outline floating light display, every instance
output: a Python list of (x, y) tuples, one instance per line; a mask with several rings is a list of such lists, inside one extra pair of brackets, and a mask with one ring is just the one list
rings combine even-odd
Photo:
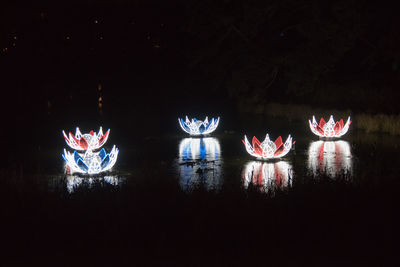
[(348, 142), (342, 140), (336, 141), (325, 141), (319, 140), (311, 143), (308, 150), (308, 169), (315, 175), (323, 173), (332, 178), (333, 178), (341, 174), (352, 174), (352, 155), (350, 145)]
[(273, 163), (269, 162), (251, 161), (246, 165), (242, 174), (243, 184), (246, 189), (249, 185), (251, 183), (256, 186), (258, 186), (265, 190), (267, 190), (276, 187), (282, 188), (290, 185), (292, 181), (293, 173), (291, 164), (286, 161), (281, 161)]
[(246, 134), (242, 141), (245, 146), (248, 153), (253, 156), (262, 159), (268, 159), (279, 158), (285, 156), (290, 150), (295, 142), (292, 142), (292, 137), (289, 135), (285, 143), (284, 144), (280, 135), (273, 143), (270, 139), (268, 133), (265, 139), (262, 143), (254, 136), (252, 140), (252, 144), (251, 145), (246, 136)]
[(92, 131), (86, 134), (81, 133), (77, 126), (75, 136), (69, 133), (69, 138), (63, 130), (63, 133), (66, 143), (72, 148), (76, 150), (83, 151), (82, 153), (75, 151), (72, 154), (64, 149), (62, 156), (66, 163), (70, 173), (97, 174), (111, 169), (115, 165), (119, 151), (114, 144), (110, 153), (107, 153), (103, 147), (99, 152), (94, 152), (106, 143), (110, 130), (108, 130), (104, 135), (101, 126), (98, 134)]
[(322, 117), (320, 120), (319, 125), (317, 122), (314, 115), (311, 122), (309, 119), (309, 125), (312, 132), (316, 135), (322, 137), (328, 137), (328, 138), (332, 137), (337, 138), (342, 136), (347, 133), (348, 130), (351, 123), (350, 116), (348, 118), (346, 123), (344, 125), (343, 119), (338, 120), (340, 121), (335, 122), (335, 121), (332, 115), (331, 116), (327, 123)]
[(177, 167), (179, 173), (181, 186), (185, 189), (189, 189), (193, 186), (201, 182), (202, 182), (209, 188), (215, 188), (219, 186), (221, 178), (221, 169), (222, 161), (220, 144), (217, 138), (208, 137), (206, 138), (183, 138), (179, 145), (179, 155)]
[(82, 134), (78, 127), (77, 126), (75, 135), (73, 135), (70, 131), (68, 137), (65, 132), (64, 130), (63, 132), (64, 138), (66, 142), (72, 149), (77, 150), (94, 150), (98, 149), (102, 146), (104, 145), (107, 140), (109, 135), (110, 130), (109, 128), (105, 134), (103, 134), (102, 128), (101, 126), (97, 135), (93, 130), (88, 133)]
[(184, 121), (182, 118), (178, 118), (178, 121), (182, 129), (187, 133), (191, 135), (204, 135), (209, 134), (215, 131), (218, 126), (220, 119), (219, 117), (215, 119), (216, 118), (211, 118), (210, 122), (207, 116), (204, 121), (198, 120), (194, 118), (190, 121), (186, 115), (186, 117)]

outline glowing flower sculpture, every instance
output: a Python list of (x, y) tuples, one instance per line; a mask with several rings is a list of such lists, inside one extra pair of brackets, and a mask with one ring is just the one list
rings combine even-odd
[(104, 148), (97, 152), (93, 151), (98, 149), (105, 144), (109, 134), (109, 129), (104, 135), (101, 126), (98, 134), (92, 131), (83, 135), (77, 127), (75, 136), (69, 133), (69, 139), (63, 130), (64, 137), (68, 145), (75, 150), (85, 150), (81, 154), (76, 151), (72, 153), (64, 149), (64, 153), (62, 156), (70, 169), (71, 173), (97, 174), (111, 169), (116, 162), (119, 151), (114, 144), (114, 146), (109, 154)]
[(97, 135), (93, 130), (86, 134), (82, 134), (77, 126), (76, 130), (75, 137), (70, 131), (68, 137), (64, 131), (63, 132), (64, 138), (66, 142), (72, 149), (79, 150), (88, 150), (86, 149), (93, 150), (98, 149), (103, 145), (105, 144), (109, 135), (110, 130), (109, 128), (105, 134), (103, 134), (102, 128), (101, 126)]
[(337, 138), (342, 136), (347, 133), (348, 130), (351, 123), (350, 116), (348, 118), (346, 123), (344, 125), (343, 119), (339, 119), (341, 120), (336, 122), (335, 121), (332, 115), (331, 116), (327, 123), (322, 117), (320, 120), (319, 125), (315, 119), (315, 116), (313, 116), (312, 123), (309, 119), (309, 123), (311, 131), (316, 135), (322, 137), (328, 137), (328, 138), (332, 137)]
[(284, 144), (280, 135), (273, 143), (270, 139), (268, 133), (265, 139), (262, 143), (254, 136), (252, 140), (252, 146), (245, 135), (244, 140), (241, 140), (245, 146), (248, 153), (253, 156), (262, 159), (268, 159), (279, 158), (285, 156), (290, 150), (295, 142), (292, 142), (292, 137), (289, 135), (285, 143)]
[(204, 135), (209, 134), (215, 131), (218, 126), (220, 118), (218, 117), (217, 119), (213, 118), (209, 121), (207, 116), (204, 121), (198, 120), (194, 118), (190, 121), (186, 115), (186, 120), (179, 118), (178, 119), (180, 125), (183, 130), (191, 135)]

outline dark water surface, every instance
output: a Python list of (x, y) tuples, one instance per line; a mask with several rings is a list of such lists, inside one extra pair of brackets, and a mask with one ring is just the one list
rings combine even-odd
[[(239, 118), (234, 123), (230, 122), (225, 125), (223, 116), (219, 127), (213, 134), (203, 137), (192, 137), (183, 132), (176, 121), (172, 117), (167, 121), (145, 124), (135, 123), (134, 119), (127, 124), (114, 127), (106, 123), (102, 125), (104, 130), (111, 128), (110, 136), (105, 146), (108, 151), (114, 143), (120, 150), (117, 162), (112, 171), (92, 177), (65, 174), (65, 165), (61, 157), (63, 148), (69, 149), (64, 142), (60, 129), (48, 133), (54, 143), (47, 142), (46, 147), (36, 147), (37, 166), (43, 175), (41, 182), (47, 185), (49, 190), (57, 186), (65, 186), (69, 192), (83, 183), (88, 184), (98, 181), (113, 185), (122, 185), (130, 182), (153, 167), (157, 169), (160, 177), (165, 176), (173, 177), (183, 190), (189, 191), (193, 188), (202, 185), (209, 189), (219, 189), (225, 184), (233, 184), (247, 188), (251, 183), (266, 191), (276, 187), (283, 188), (294, 185), (297, 177), (312, 179), (317, 176), (323, 175), (331, 179), (344, 178), (351, 182), (355, 179), (359, 182), (361, 177), (374, 173), (379, 176), (389, 171), (400, 163), (400, 159), (395, 156), (398, 150), (397, 144), (400, 140), (398, 137), (369, 134), (350, 130), (343, 138), (335, 140), (321, 140), (312, 134), (306, 122), (292, 121), (281, 119), (260, 117), (251, 119)], [(248, 155), (241, 141), (245, 133), (250, 139), (254, 134), (261, 142), (267, 132), (274, 141), (280, 134), (284, 141), (290, 133), (296, 142), (293, 150), (281, 159), (270, 161), (258, 160)], [(92, 129), (84, 125), (79, 125), (82, 132), (87, 132)], [(75, 132), (74, 128), (64, 130)]]
[[(398, 223), (395, 219), (398, 208), (400, 159), (398, 153), (399, 137), (361, 133), (350, 129), (345, 138), (335, 141), (324, 141), (313, 135), (305, 122), (263, 117), (232, 117), (221, 113), (221, 124), (214, 134), (201, 138), (190, 137), (180, 129), (176, 116), (155, 117), (151, 120), (141, 118), (139, 112), (135, 118), (130, 116), (98, 121), (50, 121), (29, 136), (23, 132), (17, 133), (29, 140), (17, 146), (8, 156), (12, 161), (7, 170), (1, 173), (0, 186), (3, 217), (1, 227), (6, 230), (3, 240), (7, 245), (7, 261), (25, 266), (37, 261), (40, 265), (81, 266), (118, 266), (117, 262), (143, 262), (145, 266), (176, 266), (179, 260), (182, 266), (245, 266), (269, 263), (273, 266), (390, 266), (381, 262), (397, 259)], [(117, 162), (112, 171), (95, 176), (66, 175), (62, 157), (63, 149), (67, 149), (61, 130), (74, 132), (77, 125), (84, 133), (101, 126), (112, 131), (105, 147), (108, 152), (115, 143), (120, 151)], [(273, 141), (280, 135), (285, 140), (290, 133), (296, 142), (294, 150), (282, 159), (273, 161), (259, 161), (248, 155), (241, 141), (244, 135), (262, 140), (267, 132)]]

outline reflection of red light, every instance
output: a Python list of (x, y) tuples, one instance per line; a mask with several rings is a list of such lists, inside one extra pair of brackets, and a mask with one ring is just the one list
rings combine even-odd
[(277, 164), (275, 164), (274, 167), (275, 181), (276, 185), (280, 186), (284, 183), (285, 179), (281, 173), (281, 170), (279, 169)]
[(330, 176), (334, 177), (342, 172), (347, 172), (351, 171), (351, 154), (350, 147), (348, 142), (342, 141), (334, 141), (336, 142), (328, 141), (326, 142), (322, 141), (319, 141), (310, 143), (309, 154), (309, 166), (316, 175), (320, 172), (325, 173)]
[(266, 189), (277, 186), (280, 187), (284, 187), (288, 185), (290, 178), (290, 165), (286, 162), (281, 161), (273, 163), (265, 162), (249, 162), (246, 167), (243, 173), (242, 178), (246, 187), (250, 183), (258, 187), (263, 187)]

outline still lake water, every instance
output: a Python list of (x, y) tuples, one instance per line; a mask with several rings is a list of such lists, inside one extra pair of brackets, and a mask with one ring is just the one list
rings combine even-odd
[[(62, 144), (63, 138), (59, 133), (59, 141), (56, 147), (47, 150), (44, 154), (50, 164), (44, 166), (48, 174), (44, 180), (50, 190), (56, 186), (63, 186), (71, 193), (82, 184), (90, 185), (96, 182), (116, 186), (120, 186), (133, 181), (148, 170), (156, 167), (159, 178), (154, 176), (155, 180), (165, 176), (174, 177), (182, 189), (189, 191), (193, 188), (201, 185), (208, 189), (219, 189), (225, 184), (229, 183), (246, 188), (252, 184), (266, 191), (277, 187), (282, 188), (293, 186), (299, 177), (310, 179), (319, 175), (333, 180), (339, 177), (352, 181), (356, 177), (361, 177), (366, 173), (373, 173), (379, 176), (387, 172), (393, 166), (399, 166), (400, 161), (396, 156), (398, 149), (399, 137), (387, 136), (357, 132), (350, 129), (346, 136), (340, 139), (329, 141), (321, 140), (312, 134), (308, 126), (308, 122), (290, 122), (285, 120), (268, 118), (264, 120), (263, 127), (253, 122), (243, 122), (239, 125), (247, 124), (249, 131), (238, 130), (233, 127), (226, 129), (223, 120), (214, 134), (204, 137), (191, 137), (182, 132), (178, 125), (169, 129), (166, 134), (142, 135), (131, 136), (126, 129), (112, 128), (109, 139), (104, 147), (109, 150), (115, 143), (120, 150), (117, 162), (112, 171), (98, 176), (90, 177), (75, 175), (66, 175), (64, 171), (65, 165), (61, 157), (62, 150), (68, 146)], [(274, 141), (280, 134), (284, 141), (290, 133), (296, 142), (294, 149), (285, 157), (279, 160), (269, 161), (258, 160), (248, 155), (241, 141), (245, 133), (251, 139), (253, 135), (262, 140), (267, 132)], [(90, 131), (81, 126), (81, 131)], [(389, 165), (384, 157), (391, 160)], [(290, 131), (286, 125), (291, 125)]]

